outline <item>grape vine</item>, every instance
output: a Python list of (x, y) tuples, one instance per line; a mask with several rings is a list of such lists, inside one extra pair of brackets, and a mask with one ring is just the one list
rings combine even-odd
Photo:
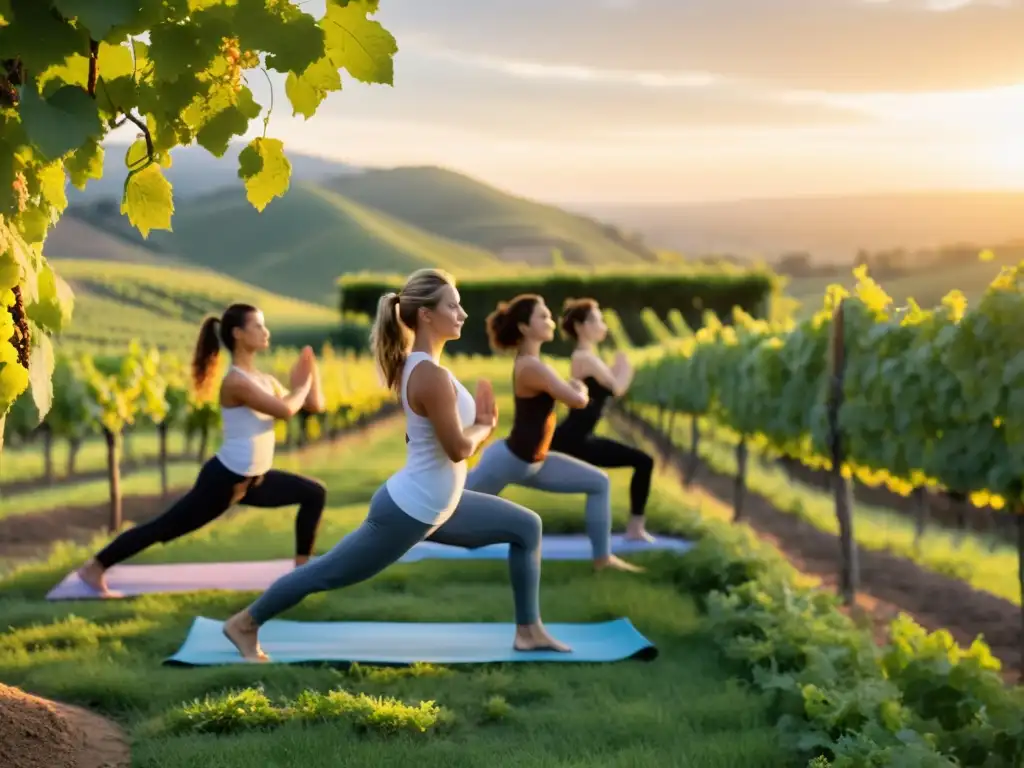
[(754, 445), (798, 460), (814, 469), (831, 468), (827, 414), (828, 358), (833, 312), (840, 299), (844, 299), (846, 373), (839, 422), (848, 459), (842, 471), (869, 486), (881, 485), (906, 497), (919, 488), (941, 489), (967, 498), (975, 505), (999, 509), (1021, 503), (1024, 484), (1024, 356), (1016, 336), (1024, 320), (1024, 264), (1003, 270), (976, 305), (969, 308), (962, 294), (954, 290), (934, 309), (926, 310), (911, 302), (907, 308), (895, 308), (889, 296), (860, 268), (853, 296), (837, 285), (829, 288), (822, 311), (798, 324), (774, 325), (737, 313), (730, 327), (711, 316), (695, 335), (672, 343), (661, 358), (639, 365), (629, 397), (636, 403), (657, 405), (676, 412), (711, 417)]
[(4, 417), (17, 397), (30, 386), (42, 417), (51, 408), (54, 355), (48, 340), (71, 322), (74, 294), (48, 263), (43, 253), (46, 236), (67, 206), (66, 180), (79, 189), (103, 175), (104, 137), (128, 122), (139, 131), (127, 154), (121, 211), (145, 238), (153, 229), (170, 229), (174, 210), (173, 191), (164, 174), (174, 148), (197, 143), (218, 158), (226, 153), (233, 138), (248, 134), (252, 120), (262, 119), (263, 133), (250, 141), (238, 155), (238, 171), (252, 205), (260, 210), (288, 190), (291, 170), (281, 140), (267, 136), (273, 98), (267, 108), (255, 101), (246, 73), (272, 70), (286, 75), (285, 92), (294, 113), (311, 119), (327, 95), (342, 88), (341, 71), (364, 83), (393, 85), (393, 58), (398, 48), (393, 36), (374, 19), (379, 0), (327, 0), (326, 12), (318, 19), (289, 0), (0, 0), (0, 310), (0, 356), (0, 449)]

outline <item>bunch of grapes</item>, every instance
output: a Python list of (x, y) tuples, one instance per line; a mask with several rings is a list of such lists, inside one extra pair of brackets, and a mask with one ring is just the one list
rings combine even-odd
[(259, 66), (259, 55), (253, 50), (240, 51), (237, 38), (228, 38), (224, 37), (220, 51), (227, 63), (227, 72), (224, 79), (232, 88), (235, 93), (239, 92), (242, 86), (242, 70)]
[(23, 299), (20, 286), (15, 286), (12, 290), (15, 301), (8, 309), (15, 326), (10, 342), (17, 352), (18, 361), (25, 369), (29, 369), (30, 345), (30, 333)]
[(12, 185), (12, 189), (14, 194), (16, 212), (21, 213), (25, 211), (29, 197), (27, 181), (23, 173), (19, 171), (15, 175)]

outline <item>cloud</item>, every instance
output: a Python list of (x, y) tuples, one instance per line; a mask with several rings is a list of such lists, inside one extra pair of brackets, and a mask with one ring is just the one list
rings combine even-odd
[(1013, 84), (1024, 77), (1024, 3), (1019, 0), (649, 0), (612, 1), (606, 0), (385, 0), (377, 17), (398, 35), (399, 44), (425, 44), (499, 58), (613, 70), (629, 69), (665, 72), (711, 72), (726, 78), (764, 81), (778, 87), (854, 92), (970, 89)]
[(396, 64), (395, 88), (350, 87), (328, 101), (323, 113), (349, 117), (365, 115), (381, 120), (401, 120), (470, 129), (494, 135), (549, 137), (601, 137), (641, 128), (648, 130), (747, 125), (772, 126), (857, 123), (867, 118), (865, 112), (844, 104), (817, 103), (813, 98), (794, 100), (699, 73), (614, 70), (501, 59), (484, 55), (466, 55), (444, 49), (427, 53), (405, 51)]

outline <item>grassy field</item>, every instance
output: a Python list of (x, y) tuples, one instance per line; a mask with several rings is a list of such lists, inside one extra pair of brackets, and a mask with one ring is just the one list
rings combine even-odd
[[(58, 547), (47, 561), (23, 568), (0, 580), (0, 610), (5, 628), (0, 635), (0, 679), (30, 691), (92, 707), (125, 723), (133, 738), (134, 766), (234, 768), (240, 766), (456, 765), (539, 766), (665, 766), (778, 768), (791, 762), (777, 745), (766, 702), (731, 679), (692, 599), (673, 585), (673, 557), (635, 558), (651, 567), (644, 575), (592, 572), (586, 563), (544, 563), (542, 602), (545, 621), (597, 621), (625, 615), (660, 648), (654, 663), (505, 665), (442, 668), (427, 666), (388, 670), (274, 666), (178, 669), (159, 665), (180, 644), (194, 616), (225, 617), (252, 599), (252, 595), (208, 592), (101, 603), (47, 604), (39, 599), (55, 581), (87, 555), (87, 548)], [(430, 563), (396, 566), (366, 583), (343, 591), (312, 597), (284, 617), (298, 620), (509, 621), (511, 605), (505, 563)], [(323, 479), (329, 488), (328, 509), (317, 549), (323, 551), (364, 518), (368, 496), (402, 460), (402, 429), (397, 423), (351, 448), (319, 447), (301, 459), (302, 469)], [(291, 544), (291, 512), (243, 509), (203, 531), (140, 556), (137, 561), (228, 560), (289, 556)], [(336, 688), (385, 699), (363, 700), (363, 714), (343, 702), (324, 723), (287, 722), (267, 732), (258, 728), (262, 694), (275, 704), (306, 691), (323, 693)], [(538, 510), (548, 532), (581, 529), (583, 500), (513, 488), (506, 496)], [(693, 512), (672, 480), (656, 481), (650, 512), (653, 528), (665, 530)], [(181, 727), (185, 711), (230, 720), (227, 735), (216, 736)], [(628, 470), (612, 470), (616, 529), (625, 522)], [(398, 723), (398, 734), (359, 730), (367, 711)], [(414, 717), (427, 725), (425, 733), (407, 732)], [(431, 701), (441, 710), (410, 710)], [(298, 458), (282, 459), (283, 466), (298, 466)], [(81, 493), (65, 491), (64, 503)]]
[(206, 313), (220, 314), (230, 303), (242, 301), (262, 307), (276, 344), (287, 343), (290, 337), (324, 336), (338, 327), (340, 319), (335, 309), (283, 296), (231, 277), (199, 268), (53, 258), (54, 267), (75, 291), (75, 308), (72, 324), (58, 341), (62, 348), (75, 345), (123, 350), (132, 339), (180, 350), (190, 350), (194, 345), (200, 322)]

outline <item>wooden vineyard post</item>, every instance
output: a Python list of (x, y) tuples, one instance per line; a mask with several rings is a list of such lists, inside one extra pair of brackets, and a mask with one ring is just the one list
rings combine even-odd
[(691, 436), (690, 453), (684, 475), (684, 481), (687, 486), (693, 482), (697, 473), (699, 466), (699, 455), (700, 433), (699, 414), (693, 413), (691, 416)]
[(122, 501), (120, 479), (120, 457), (121, 435), (104, 427), (103, 432), (107, 449), (108, 478), (109, 486), (109, 519), (108, 528), (110, 533), (116, 533), (120, 529), (122, 521)]
[(844, 300), (841, 300), (833, 313), (829, 371), (828, 418), (832, 465), (831, 473), (836, 513), (840, 531), (840, 567), (839, 590), (845, 604), (849, 606), (854, 604), (856, 592), (859, 585), (859, 566), (855, 544), (852, 515), (853, 499), (850, 482), (841, 474), (845, 456), (839, 424), (839, 414), (842, 406), (845, 370), (845, 345)]
[(1019, 674), (1019, 682), (1024, 683), (1024, 504), (1020, 501), (1018, 493), (1018, 499), (1013, 506), (1012, 511), (1016, 520), (1018, 560), (1018, 579), (1021, 592), (1021, 630), (1019, 637), (1021, 668)]
[(737, 469), (734, 481), (734, 512), (733, 521), (736, 522), (742, 519), (745, 502), (746, 490), (746, 482), (748, 451), (746, 435), (741, 435), (739, 442), (736, 448), (736, 453)]

